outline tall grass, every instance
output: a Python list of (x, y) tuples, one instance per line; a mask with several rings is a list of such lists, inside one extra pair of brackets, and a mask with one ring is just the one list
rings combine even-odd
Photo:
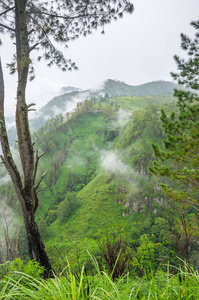
[(72, 274), (69, 263), (66, 269), (66, 275), (64, 276), (61, 274), (53, 279), (43, 280), (34, 279), (34, 277), (21, 272), (13, 272), (12, 277), (3, 278), (0, 282), (0, 299), (9, 299), (26, 300), (30, 299), (69, 300), (81, 300), (92, 299), (99, 300), (103, 299), (112, 300), (132, 300), (136, 299), (149, 300), (155, 300), (159, 299), (164, 300), (199, 299), (199, 273), (185, 264), (182, 268), (177, 269), (177, 275), (171, 275), (169, 272), (169, 265), (167, 273), (160, 271), (153, 275), (152, 273), (140, 278), (133, 279), (127, 274), (116, 281), (113, 282), (112, 278), (108, 275), (106, 271), (100, 271), (97, 263), (95, 259), (92, 259), (96, 269), (96, 275), (92, 276), (85, 276), (83, 267), (79, 278), (76, 277)]

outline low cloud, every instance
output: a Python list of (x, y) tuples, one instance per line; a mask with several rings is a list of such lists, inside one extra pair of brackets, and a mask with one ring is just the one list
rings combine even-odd
[(103, 169), (107, 172), (111, 172), (126, 175), (124, 174), (129, 175), (133, 173), (132, 169), (127, 165), (123, 163), (121, 159), (120, 158), (119, 153), (111, 151), (103, 151), (100, 158), (100, 162)]
[(77, 167), (85, 165), (85, 161), (79, 156), (81, 155), (76, 155), (78, 154), (74, 155), (73, 155), (68, 162), (68, 168), (72, 169), (72, 170), (77, 168)]
[(9, 205), (4, 202), (6, 201), (1, 200), (0, 205), (0, 223), (1, 225), (5, 225), (5, 222), (7, 222), (8, 227), (10, 224), (16, 216), (13, 210)]
[(127, 112), (121, 109), (119, 109), (117, 113), (118, 114), (117, 123), (118, 125), (122, 125), (126, 124), (126, 121), (127, 123), (129, 119), (132, 115), (132, 113)]
[(5, 177), (0, 178), (0, 186), (2, 186), (6, 184), (11, 181), (10, 176), (8, 175), (3, 176)]
[[(63, 86), (64, 82), (59, 80), (61, 79), (59, 78), (52, 78), (54, 79), (45, 76), (41, 76), (37, 75), (34, 81), (34, 84), (30, 83), (28, 86), (27, 92), (27, 96), (28, 102), (32, 102), (36, 104), (40, 108), (44, 105), (45, 105), (48, 100), (60, 94), (61, 87)], [(37, 87), (35, 90), (35, 86)]]
[(8, 259), (7, 254), (7, 249), (8, 247), (12, 248), (12, 241), (13, 237), (18, 238), (19, 238), (20, 224), (18, 216), (16, 214), (9, 205), (5, 203), (5, 199), (2, 199), (0, 194), (0, 239), (1, 253), (2, 257), (4, 260)]
[[(20, 157), (18, 150), (11, 146), (10, 149), (13, 159), (17, 167), (20, 174), (22, 174), (22, 169)], [(0, 178), (0, 186), (4, 185), (11, 181), (9, 174), (6, 174), (7, 172), (5, 168), (0, 170), (0, 176), (3, 176), (1, 177)], [(3, 155), (2, 149), (0, 145), (0, 154)]]
[[(93, 86), (92, 87), (91, 89), (90, 87), (91, 92), (94, 93), (100, 91), (98, 90), (103, 90), (105, 88), (106, 80), (103, 81), (99, 84), (97, 84)], [(105, 94), (104, 92), (103, 94)]]
[(56, 116), (57, 115), (61, 114), (64, 115), (68, 112), (71, 112), (76, 108), (77, 104), (77, 103), (85, 101), (88, 97), (89, 99), (89, 92), (84, 92), (80, 93), (76, 96), (70, 98), (66, 97), (64, 108), (62, 107), (57, 106), (56, 104), (52, 105), (48, 111), (50, 113), (47, 115), (45, 114), (45, 110), (40, 110), (35, 112), (31, 112), (29, 116), (30, 121), (31, 120), (34, 120), (41, 117), (46, 121), (51, 118)]

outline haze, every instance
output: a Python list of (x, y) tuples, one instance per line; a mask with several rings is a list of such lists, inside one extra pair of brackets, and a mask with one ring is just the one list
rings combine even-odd
[[(36, 79), (32, 82), (28, 83), (28, 103), (32, 102), (36, 103), (36, 108), (39, 109), (54, 97), (59, 94), (63, 86), (74, 86), (84, 89), (91, 88), (95, 88), (105, 80), (109, 78), (120, 80), (132, 85), (136, 85), (150, 81), (163, 79), (171, 81), (170, 72), (177, 70), (172, 55), (177, 54), (181, 56), (184, 54), (180, 47), (180, 32), (193, 36), (194, 30), (190, 25), (190, 21), (198, 19), (199, 5), (199, 0), (131, 0), (134, 4), (135, 10), (132, 15), (124, 15), (124, 18), (105, 27), (105, 35), (101, 35), (99, 30), (86, 38), (82, 37), (75, 41), (69, 44), (69, 49), (64, 50), (66, 57), (70, 58), (77, 63), (79, 70), (71, 72), (63, 73), (55, 67), (49, 68), (45, 66), (45, 63), (39, 63), (35, 61), (36, 73)], [(6, 115), (14, 114), (15, 105), (16, 83), (16, 77), (9, 74), (6, 64), (11, 62), (14, 51), (14, 47), (7, 37), (3, 37), (3, 46), (0, 48), (5, 80), (6, 92)]]

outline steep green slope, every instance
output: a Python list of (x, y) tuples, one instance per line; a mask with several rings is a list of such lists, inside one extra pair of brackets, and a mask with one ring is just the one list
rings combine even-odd
[[(41, 174), (48, 167), (49, 171), (43, 183), (43, 188), (52, 185), (40, 195), (42, 206), (38, 212), (37, 218), (42, 229), (44, 240), (51, 257), (57, 259), (59, 253), (65, 253), (75, 265), (77, 258), (82, 262), (87, 260), (87, 249), (94, 255), (100, 252), (98, 245), (100, 236), (99, 232), (111, 231), (114, 227), (119, 230), (123, 229), (126, 235), (131, 236), (133, 223), (137, 217), (141, 221), (144, 216), (138, 212), (152, 210), (149, 214), (153, 215), (154, 210), (165, 210), (160, 208), (157, 202), (153, 202), (154, 197), (163, 199), (162, 191), (155, 192), (151, 182), (148, 178), (147, 167), (152, 159), (152, 153), (149, 142), (156, 136), (156, 141), (159, 137), (155, 126), (151, 133), (149, 125), (157, 122), (160, 107), (155, 104), (151, 104), (150, 109), (143, 108), (143, 120), (140, 124), (140, 133), (138, 134), (136, 128), (139, 124), (138, 112), (134, 113), (136, 123), (132, 118), (130, 112), (143, 107), (152, 102), (161, 103), (166, 99), (168, 103), (174, 99), (170, 96), (162, 95), (162, 97), (124, 97), (104, 98), (95, 103), (86, 103), (76, 108), (70, 119), (57, 127), (52, 128), (46, 133), (45, 127), (40, 129), (37, 134), (40, 138), (38, 147), (47, 152), (40, 167)], [(146, 227), (154, 225), (152, 219), (147, 225), (139, 224), (140, 228), (136, 234), (139, 239), (143, 232), (147, 232)], [(143, 134), (147, 139), (139, 139)], [(59, 265), (63, 263), (60, 258)], [(157, 184), (154, 179), (153, 184)], [(142, 175), (145, 174), (146, 180)]]
[[(58, 251), (65, 253), (72, 263), (77, 263), (76, 251), (78, 250), (81, 254), (78, 255), (81, 262), (86, 261), (88, 256), (87, 249), (91, 254), (95, 254), (99, 252), (98, 243), (97, 239), (98, 239), (100, 231), (105, 231), (112, 228), (122, 228), (126, 225), (126, 221), (122, 215), (123, 209), (122, 205), (115, 202), (114, 195), (109, 189), (110, 185), (107, 181), (107, 177), (104, 173), (99, 174), (81, 190), (78, 194), (80, 206), (73, 215), (61, 222), (58, 217), (55, 222), (53, 222), (49, 228), (50, 234), (48, 238), (46, 238), (46, 245), (48, 250), (54, 258), (56, 256)], [(54, 249), (54, 245), (56, 245), (56, 249)]]
[[(128, 245), (133, 264), (139, 274), (143, 265), (150, 269), (149, 260), (153, 268), (157, 268), (161, 262), (166, 262), (179, 255), (183, 258), (185, 243), (183, 227), (175, 209), (165, 196), (159, 187), (160, 181), (149, 173), (148, 168), (154, 158), (151, 146), (152, 142), (160, 143), (164, 135), (159, 118), (161, 107), (167, 112), (175, 110), (172, 96), (168, 94), (154, 96), (140, 97), (136, 96), (100, 97), (78, 104), (73, 113), (67, 114), (66, 118), (58, 116), (50, 120), (33, 135), (37, 149), (45, 154), (40, 163), (38, 178), (47, 170), (48, 171), (40, 187), (40, 203), (37, 215), (37, 219), (42, 236), (53, 264), (59, 272), (66, 263), (66, 255), (71, 262), (74, 269), (78, 270), (80, 264), (90, 259), (87, 250), (101, 260), (103, 255), (98, 243), (108, 232), (118, 238), (122, 237)], [(4, 190), (10, 205), (16, 202), (9, 185)], [(190, 255), (194, 258), (195, 240), (190, 241), (191, 248)], [(193, 211), (191, 217), (187, 214), (187, 221), (195, 219), (195, 212)]]

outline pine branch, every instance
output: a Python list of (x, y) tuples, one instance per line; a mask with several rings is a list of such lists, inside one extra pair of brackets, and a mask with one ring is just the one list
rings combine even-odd
[(12, 28), (8, 26), (1, 23), (0, 22), (0, 26), (5, 28), (11, 31), (15, 32), (15, 29)]
[(29, 53), (35, 49), (40, 43), (38, 43), (34, 44), (31, 48), (30, 46)]
[(0, 18), (3, 14), (4, 15), (8, 12), (14, 9), (16, 7), (14, 6), (10, 8), (9, 8), (3, 12), (1, 13), (0, 14)]

